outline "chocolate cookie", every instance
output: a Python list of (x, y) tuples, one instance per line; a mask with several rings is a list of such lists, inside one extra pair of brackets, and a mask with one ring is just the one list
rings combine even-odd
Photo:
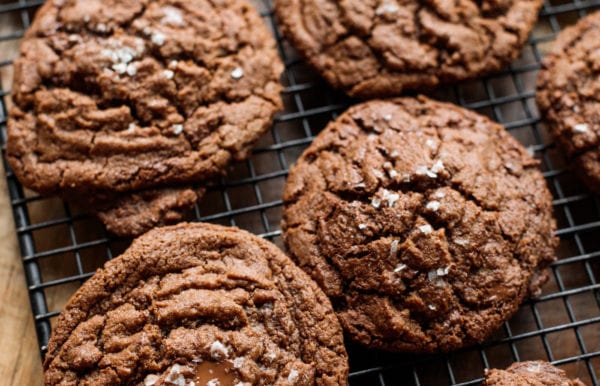
[(341, 328), (327, 298), (314, 282), (274, 245), (245, 231), (208, 224), (181, 224), (176, 226), (156, 229), (137, 239), (123, 255), (109, 262), (82, 286), (70, 300), (53, 330), (44, 364), (46, 385), (67, 384), (122, 385), (222, 385), (346, 385), (348, 368)]
[(585, 384), (578, 379), (570, 380), (564, 371), (553, 366), (550, 363), (542, 361), (527, 361), (513, 364), (505, 370), (492, 369), (486, 372), (485, 386), (513, 386), (517, 385), (522, 386), (585, 386)]
[(308, 62), (335, 87), (343, 90), (352, 96), (364, 98), (398, 95), (407, 90), (422, 90), (446, 83), (473, 78), (498, 70), (517, 56), (537, 19), (543, 0), (471, 0), (449, 1), (427, 0), (423, 1), (367, 0), (275, 0), (276, 12), (283, 32)]
[(552, 199), (535, 159), (499, 125), (482, 116), (459, 107), (419, 97), (369, 102), (352, 107), (320, 133), (291, 170), (284, 194), (283, 232), (286, 244), (296, 262), (316, 280), (330, 298), (344, 328), (353, 339), (368, 346), (389, 350), (421, 353), (451, 350), (481, 342), (515, 312), (529, 291), (536, 293), (546, 278), (541, 270), (555, 259), (554, 250), (558, 242), (554, 235), (555, 225), (552, 215)]
[(122, 0), (100, 1), (50, 0), (44, 4), (22, 42), (19, 57), (14, 63), (15, 73), (12, 97), (14, 102), (8, 122), (7, 157), (16, 175), (24, 185), (43, 194), (60, 193), (62, 197), (104, 195), (203, 181), (222, 174), (229, 161), (246, 158), (251, 146), (270, 126), (274, 114), (281, 106), (279, 76), (283, 68), (272, 38), (257, 12), (244, 0), (228, 0), (216, 2), (205, 0)]
[(600, 11), (580, 20), (575, 26), (567, 28), (559, 34), (552, 49), (543, 61), (537, 84), (537, 102), (549, 130), (558, 145), (562, 148), (573, 167), (590, 189), (600, 194), (600, 37)]
[(157, 226), (174, 224), (181, 221), (191, 212), (199, 198), (204, 194), (205, 189), (177, 188), (164, 188), (162, 189), (151, 189), (134, 192), (129, 192), (102, 199), (97, 197), (90, 199), (86, 203), (104, 224), (109, 232), (122, 237), (129, 237), (142, 234)]

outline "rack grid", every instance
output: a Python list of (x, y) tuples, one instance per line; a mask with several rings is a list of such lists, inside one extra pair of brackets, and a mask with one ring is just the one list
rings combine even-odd
[[(351, 368), (349, 385), (476, 385), (481, 383), (485, 368), (503, 368), (515, 361), (539, 359), (548, 360), (589, 384), (598, 386), (600, 378), (600, 202), (569, 171), (562, 155), (553, 145), (540, 119), (535, 102), (535, 82), (541, 59), (560, 30), (600, 7), (600, 0), (546, 0), (538, 22), (520, 57), (504, 70), (489, 76), (450, 87), (432, 94), (437, 99), (453, 102), (488, 116), (501, 123), (540, 160), (540, 165), (554, 198), (554, 208), (561, 240), (557, 261), (551, 267), (551, 278), (539, 298), (526, 301), (512, 318), (484, 344), (445, 355), (413, 356), (373, 351), (348, 343)], [(29, 25), (36, 10), (44, 2), (39, 0), (0, 0), (0, 142), (3, 162), (41, 354), (43, 356), (56, 317), (72, 293), (106, 261), (120, 254), (130, 242), (110, 236), (98, 221), (79, 209), (56, 198), (42, 197), (23, 188), (10, 170), (5, 157), (6, 128), (13, 60), (17, 53), (18, 42)], [(194, 210), (194, 220), (238, 226), (268, 239), (283, 248), (279, 223), (281, 216), (281, 195), (289, 167), (327, 123), (354, 102), (327, 87), (300, 59), (278, 30), (274, 19), (271, 0), (255, 0), (255, 4), (276, 38), (286, 70), (282, 77), (285, 87), (283, 94), (285, 109), (277, 117), (271, 131), (260, 140), (248, 161), (231, 166), (227, 177), (215, 182)]]

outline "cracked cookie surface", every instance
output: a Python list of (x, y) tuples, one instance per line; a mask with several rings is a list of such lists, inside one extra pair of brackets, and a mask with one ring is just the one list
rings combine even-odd
[(543, 0), (486, 0), (482, 1), (462, 0), (456, 1), (434, 0), (410, 1), (388, 0), (276, 0), (276, 13), (283, 32), (310, 64), (335, 87), (343, 90), (352, 96), (367, 98), (399, 95), (406, 90), (425, 90), (441, 84), (473, 78), (498, 70), (518, 55), (536, 21)]
[(549, 130), (558, 145), (562, 148), (577, 174), (581, 176), (584, 183), (596, 193), (600, 193), (600, 52), (600, 11), (581, 19), (575, 26), (564, 29), (558, 36), (552, 49), (543, 61), (537, 84), (537, 102)]
[(456, 106), (419, 97), (369, 102), (352, 107), (318, 135), (290, 172), (284, 194), (283, 232), (285, 242), (294, 260), (316, 280), (330, 298), (346, 332), (355, 340), (369, 346), (388, 350), (420, 353), (451, 350), (482, 341), (514, 313), (528, 293), (537, 293), (546, 278), (542, 271), (554, 258), (554, 250), (558, 242), (554, 235), (555, 225), (552, 215), (552, 199), (537, 165), (522, 146), (499, 125), (482, 116)]
[(109, 262), (83, 285), (67, 304), (53, 331), (44, 364), (46, 385), (71, 384), (116, 385), (197, 385), (245, 386), (254, 385), (346, 385), (348, 368), (341, 327), (327, 298), (315, 283), (273, 244), (239, 229), (207, 224), (181, 224), (173, 227), (158, 228), (137, 239), (124, 254)]
[(525, 386), (552, 386), (556, 385), (565, 386), (585, 386), (585, 384), (578, 379), (569, 379), (564, 371), (544, 361), (527, 361), (525, 362), (518, 362), (513, 364), (505, 370), (493, 369), (486, 372), (486, 379), (484, 383), (485, 386), (512, 386), (516, 385)]
[(283, 67), (275, 48), (275, 43), (257, 12), (244, 0), (226, 0), (215, 2), (204, 0), (120, 0), (100, 1), (50, 0), (43, 5), (22, 42), (19, 57), (15, 62), (15, 73), (12, 97), (14, 104), (8, 122), (7, 157), (22, 184), (43, 194), (60, 193), (63, 197), (150, 189), (175, 184), (199, 183), (222, 174), (230, 161), (243, 159), (248, 155), (251, 145), (269, 128), (275, 113), (281, 106), (279, 77)]

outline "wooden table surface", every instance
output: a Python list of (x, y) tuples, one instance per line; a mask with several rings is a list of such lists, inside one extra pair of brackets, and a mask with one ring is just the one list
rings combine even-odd
[(3, 170), (0, 165), (1, 176), (0, 181), (0, 312), (0, 325), (4, 329), (0, 336), (0, 385), (42, 385), (41, 361), (29, 301), (24, 273), (14, 227), (14, 223)]

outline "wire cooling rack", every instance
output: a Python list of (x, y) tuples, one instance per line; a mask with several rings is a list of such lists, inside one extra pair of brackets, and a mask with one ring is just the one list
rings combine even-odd
[[(426, 356), (410, 356), (373, 351), (349, 344), (351, 368), (350, 385), (475, 385), (481, 383), (485, 368), (503, 368), (515, 361), (539, 359), (549, 360), (589, 385), (600, 385), (600, 201), (591, 195), (567, 169), (560, 153), (555, 149), (539, 119), (534, 88), (540, 60), (560, 30), (600, 7), (600, 0), (546, 0), (538, 23), (520, 57), (505, 70), (483, 79), (464, 83), (434, 94), (436, 98), (453, 102), (482, 113), (501, 123), (538, 158), (552, 193), (561, 242), (558, 261), (551, 266), (552, 276), (541, 297), (524, 303), (518, 312), (486, 344), (446, 355)], [(72, 293), (106, 261), (122, 252), (129, 242), (109, 236), (97, 220), (55, 198), (45, 198), (23, 189), (7, 165), (5, 156), (6, 125), (12, 69), (18, 41), (29, 24), (36, 9), (43, 1), (21, 0), (0, 0), (0, 141), (8, 186), (40, 348), (43, 356), (56, 317)], [(282, 246), (280, 227), (281, 195), (288, 169), (321, 129), (352, 102), (326, 87), (322, 80), (306, 67), (276, 29), (270, 0), (256, 0), (256, 4), (277, 39), (286, 70), (283, 76), (285, 109), (277, 118), (270, 133), (262, 138), (249, 161), (232, 166), (227, 178), (216, 182), (196, 208), (195, 219), (245, 228)]]

